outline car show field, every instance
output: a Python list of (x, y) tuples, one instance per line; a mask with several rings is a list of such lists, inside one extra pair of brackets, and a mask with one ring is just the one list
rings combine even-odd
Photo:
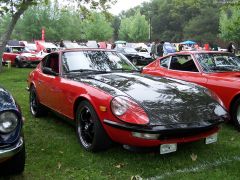
[(191, 178), (200, 179), (215, 179), (219, 178), (236, 179), (240, 176), (239, 170), (240, 158), (239, 148), (240, 148), (239, 134), (231, 124), (223, 124), (218, 137), (218, 142), (213, 144), (207, 145), (202, 141), (180, 145), (175, 153), (164, 155), (160, 155), (159, 149), (144, 150), (144, 152), (133, 152), (122, 148), (122, 146), (117, 144), (112, 148), (106, 151), (97, 153), (91, 153), (84, 150), (79, 144), (75, 133), (74, 126), (70, 125), (54, 114), (49, 112), (47, 116), (40, 118), (35, 118), (30, 114), (29, 107), (29, 94), (26, 90), (27, 85), (26, 80), (29, 73), (32, 69), (4, 68), (0, 77), (1, 85), (11, 92), (22, 108), (23, 116), (26, 118), (24, 126), (26, 149), (26, 159), (25, 170), (23, 174), (18, 176), (11, 176), (10, 179), (130, 179), (134, 177), (140, 179), (193, 179)]

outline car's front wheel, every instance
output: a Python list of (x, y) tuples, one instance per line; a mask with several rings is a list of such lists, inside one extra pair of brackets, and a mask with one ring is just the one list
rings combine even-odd
[(240, 130), (240, 98), (239, 98), (234, 102), (233, 107), (231, 111), (231, 116), (233, 121), (235, 125), (239, 132)]
[(24, 67), (23, 66), (23, 62), (22, 64), (21, 60), (17, 59), (15, 61), (15, 67), (20, 68)]
[(111, 141), (104, 129), (98, 117), (98, 116), (93, 107), (88, 101), (84, 101), (80, 102), (77, 108), (76, 115), (76, 131), (78, 139), (80, 143), (83, 147), (86, 150), (92, 152), (97, 152), (99, 151), (108, 149), (111, 145)]
[(43, 116), (46, 112), (46, 110), (44, 106), (40, 103), (38, 98), (37, 95), (36, 90), (33, 85), (30, 89), (29, 102), (30, 100), (30, 111), (33, 116), (38, 117)]

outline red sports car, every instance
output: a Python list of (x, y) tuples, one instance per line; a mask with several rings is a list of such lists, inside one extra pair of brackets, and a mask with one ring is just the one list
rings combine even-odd
[(219, 129), (219, 125), (228, 115), (224, 108), (219, 104), (219, 99), (211, 92), (205, 88), (188, 82), (140, 74), (135, 66), (132, 65), (123, 55), (111, 50), (95, 49), (73, 49), (71, 50), (63, 50), (51, 53), (44, 57), (36, 69), (31, 72), (28, 79), (28, 83), (30, 94), (30, 111), (35, 117), (43, 115), (47, 109), (50, 109), (66, 118), (70, 121), (75, 123), (76, 127), (76, 132), (80, 143), (84, 149), (94, 152), (108, 148), (112, 141), (125, 145), (143, 147), (160, 146), (160, 154), (176, 151), (177, 147), (177, 143), (196, 141), (202, 139), (206, 139), (206, 144), (217, 141), (217, 133)]
[(217, 94), (220, 98), (222, 100), (223, 104), (230, 113), (232, 121), (235, 123), (236, 127), (240, 130), (240, 58), (235, 56), (232, 54), (224, 52), (215, 52), (217, 51), (205, 52), (190, 51), (186, 52), (182, 52), (171, 54), (156, 60), (152, 63), (143, 68), (143, 74), (149, 74), (158, 76), (162, 76), (184, 80), (196, 83), (205, 87), (211, 90)]

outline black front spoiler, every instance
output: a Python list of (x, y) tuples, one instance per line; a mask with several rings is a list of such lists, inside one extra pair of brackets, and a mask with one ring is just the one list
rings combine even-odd
[(225, 121), (220, 119), (213, 121), (215, 122), (202, 122), (186, 123), (170, 125), (146, 126), (140, 126), (128, 124), (124, 124), (105, 119), (103, 124), (119, 129), (134, 132), (144, 133), (155, 134), (159, 134), (169, 136), (167, 137), (173, 136), (177, 137), (178, 136), (190, 136), (195, 135), (206, 132), (211, 131), (215, 129), (219, 129), (218, 125), (221, 123)]

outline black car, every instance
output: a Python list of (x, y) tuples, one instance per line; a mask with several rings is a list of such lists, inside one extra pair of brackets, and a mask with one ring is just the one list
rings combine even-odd
[(17, 174), (21, 173), (24, 171), (25, 161), (25, 148), (22, 128), (23, 126), (23, 119), (19, 105), (16, 102), (10, 93), (4, 89), (5, 88), (0, 87), (0, 175)]
[(151, 58), (150, 53), (146, 52), (139, 52), (133, 48), (129, 47), (123, 47), (121, 48), (116, 48), (116, 51), (123, 54), (125, 56), (135, 65), (147, 65), (153, 61), (152, 56)]

